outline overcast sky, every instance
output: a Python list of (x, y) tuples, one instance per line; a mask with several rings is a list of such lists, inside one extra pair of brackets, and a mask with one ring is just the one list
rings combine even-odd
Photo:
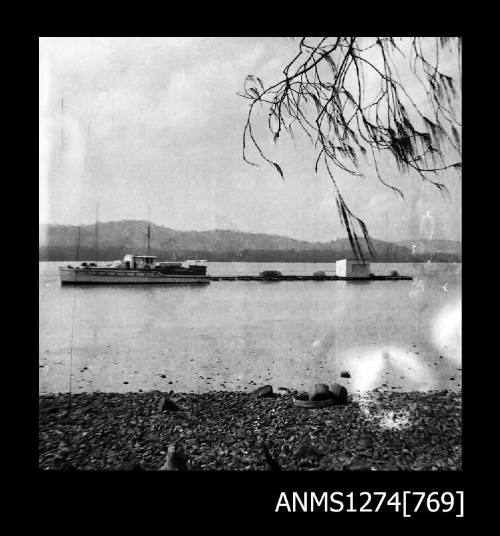
[[(40, 223), (78, 224), (95, 222), (97, 203), (100, 221), (124, 219), (148, 219), (149, 206), (153, 223), (181, 230), (231, 229), (284, 235), (300, 239), (325, 241), (346, 236), (339, 222), (331, 183), (326, 176), (314, 173), (315, 152), (307, 139), (298, 137), (294, 141), (281, 137), (276, 147), (270, 138), (263, 140), (263, 146), (284, 169), (286, 182), (264, 162), (256, 168), (242, 161), (242, 133), (249, 102), (237, 95), (247, 74), (259, 76), (267, 83), (277, 79), (283, 67), (296, 53), (297, 43), (287, 38), (40, 38)], [(401, 175), (388, 159), (382, 159), (384, 178), (400, 187), (406, 196), (404, 200), (380, 184), (373, 171), (368, 170), (366, 179), (338, 174), (346, 199), (355, 213), (365, 220), (374, 238), (393, 240), (432, 238), (461, 239), (461, 177), (453, 170), (439, 177), (448, 187), (451, 195), (447, 200), (434, 188), (413, 175)]]

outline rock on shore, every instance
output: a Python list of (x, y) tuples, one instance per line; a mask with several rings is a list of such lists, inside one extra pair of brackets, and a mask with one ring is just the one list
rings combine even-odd
[(188, 459), (188, 470), (270, 470), (260, 445), (265, 440), (271, 454), (283, 470), (460, 470), (462, 456), (461, 393), (446, 391), (428, 393), (375, 391), (356, 399), (347, 405), (310, 410), (294, 407), (291, 394), (270, 398), (258, 398), (242, 392), (213, 392), (201, 394), (176, 394), (175, 399), (178, 411), (159, 411), (159, 403), (166, 393), (154, 391), (145, 393), (82, 393), (73, 395), (69, 412), (69, 394), (39, 396), (39, 468), (46, 469), (110, 470), (158, 470), (164, 463), (169, 444), (178, 444)]

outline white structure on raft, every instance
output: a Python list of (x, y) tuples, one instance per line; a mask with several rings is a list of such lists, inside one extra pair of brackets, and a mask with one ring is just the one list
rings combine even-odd
[(344, 259), (336, 261), (336, 276), (341, 277), (348, 277), (353, 278), (360, 277), (365, 278), (370, 276), (370, 263), (367, 261), (364, 262), (359, 260), (347, 259)]

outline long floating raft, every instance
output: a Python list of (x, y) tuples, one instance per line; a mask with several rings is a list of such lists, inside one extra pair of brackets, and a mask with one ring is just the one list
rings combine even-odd
[(273, 282), (278, 281), (387, 281), (410, 280), (414, 279), (410, 276), (392, 276), (376, 275), (368, 277), (351, 277), (329, 276), (318, 276), (284, 275), (274, 278), (266, 278), (261, 276), (245, 275), (240, 276), (209, 276), (210, 281), (269, 281)]

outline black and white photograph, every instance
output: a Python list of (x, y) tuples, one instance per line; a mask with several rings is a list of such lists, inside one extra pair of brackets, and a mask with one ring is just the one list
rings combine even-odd
[[(462, 466), (462, 41), (461, 37), (217, 37), (39, 37), (39, 204), (38, 469), (46, 471), (329, 472), (461, 472)], [(281, 494), (275, 508), (291, 512), (293, 497)], [(461, 498), (451, 494), (439, 498), (443, 509)]]

